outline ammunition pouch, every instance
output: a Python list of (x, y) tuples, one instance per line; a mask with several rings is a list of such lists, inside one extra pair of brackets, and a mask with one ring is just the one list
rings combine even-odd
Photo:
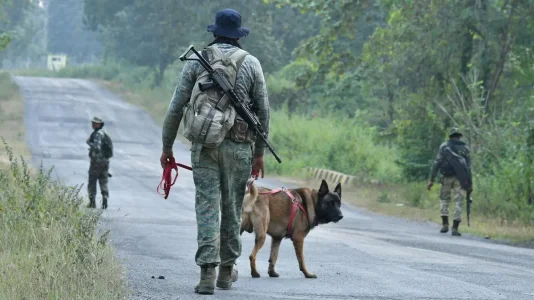
[(226, 139), (227, 138), (233, 141), (241, 143), (246, 142), (253, 143), (256, 139), (256, 133), (253, 129), (249, 128), (249, 126), (247, 122), (243, 120), (240, 116), (236, 116), (234, 123), (232, 127), (226, 135)]

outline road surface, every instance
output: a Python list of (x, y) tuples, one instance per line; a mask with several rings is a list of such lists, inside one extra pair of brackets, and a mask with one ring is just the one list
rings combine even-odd
[[(27, 139), (33, 156), (33, 163), (55, 168), (58, 178), (68, 185), (85, 184), (89, 162), (85, 142), (91, 131), (89, 120), (96, 115), (107, 121), (105, 128), (113, 138), (115, 155), (111, 163), (110, 198), (109, 208), (103, 215), (104, 224), (112, 229), (112, 242), (127, 268), (129, 282), (133, 292), (132, 299), (198, 299), (210, 296), (195, 295), (192, 290), (199, 277), (199, 270), (194, 262), (196, 247), (196, 227), (194, 211), (194, 187), (190, 171), (181, 170), (179, 179), (173, 188), (169, 199), (165, 200), (155, 192), (162, 172), (159, 163), (161, 129), (141, 108), (126, 103), (118, 97), (94, 83), (85, 80), (17, 77), (25, 101), (26, 113)], [(213, 299), (445, 299), (534, 299), (534, 250), (503, 245), (466, 237), (455, 237), (439, 234), (436, 227), (387, 217), (381, 217), (348, 205), (343, 205), (344, 219), (337, 224), (330, 224), (314, 229), (305, 241), (305, 257), (308, 269), (318, 275), (318, 279), (305, 279), (299, 270), (292, 244), (286, 240), (282, 243), (277, 269), (281, 276), (275, 279), (267, 276), (270, 238), (258, 256), (258, 266), (263, 278), (252, 279), (247, 258), (253, 246), (253, 235), (243, 235), (243, 255), (238, 263), (240, 278), (231, 291), (217, 290)], [(189, 148), (177, 142), (173, 152), (179, 162), (190, 164)], [(261, 180), (260, 184), (275, 187), (283, 183)], [(165, 280), (151, 279), (161, 275), (165, 276)]]

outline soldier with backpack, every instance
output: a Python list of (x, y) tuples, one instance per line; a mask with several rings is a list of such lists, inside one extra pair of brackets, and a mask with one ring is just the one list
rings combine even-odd
[(96, 185), (98, 179), (102, 196), (102, 209), (107, 209), (109, 196), (108, 184), (109, 170), (109, 160), (113, 155), (113, 144), (108, 134), (103, 129), (104, 123), (102, 119), (94, 117), (92, 123), (93, 132), (87, 141), (89, 148), (90, 165), (89, 172), (88, 193), (90, 202), (88, 207), (92, 208), (96, 208), (95, 198), (97, 189)]
[(452, 236), (462, 236), (458, 229), (461, 220), (463, 200), (466, 199), (466, 191), (470, 193), (472, 190), (471, 165), (470, 148), (461, 140), (462, 134), (458, 128), (452, 128), (449, 133), (449, 140), (440, 146), (435, 160), (432, 167), (430, 181), (428, 182), (427, 189), (431, 189), (438, 171), (439, 170), (441, 174), (440, 201), (440, 208), (442, 220), (442, 226), (441, 233), (445, 233), (449, 231), (449, 207), (452, 193), (455, 202), (454, 217), (452, 231)]
[[(163, 149), (160, 161), (163, 169), (173, 156), (172, 148), (180, 123), (183, 118), (185, 137), (192, 142), (191, 157), (196, 194), (195, 201), (197, 225), (197, 237), (198, 247), (195, 258), (197, 264), (200, 268), (200, 282), (195, 288), (195, 292), (201, 294), (213, 294), (215, 286), (228, 290), (237, 279), (237, 270), (234, 265), (241, 252), (240, 224), (242, 203), (247, 182), (251, 173), (264, 175), (264, 154), (265, 142), (261, 139), (256, 139), (256, 133), (236, 111), (227, 95), (214, 85), (206, 71), (198, 61), (187, 61), (181, 73), (178, 84), (165, 117), (162, 135)], [(236, 10), (225, 9), (216, 13), (215, 24), (208, 26), (208, 31), (213, 33), (215, 40), (200, 53), (213, 69), (218, 69), (225, 73), (236, 94), (243, 104), (249, 106), (257, 117), (267, 136), (269, 125), (269, 106), (265, 81), (261, 65), (257, 58), (242, 49), (238, 41), (249, 33), (248, 29), (241, 26), (241, 16)], [(216, 269), (217, 265), (220, 268), (216, 279)]]

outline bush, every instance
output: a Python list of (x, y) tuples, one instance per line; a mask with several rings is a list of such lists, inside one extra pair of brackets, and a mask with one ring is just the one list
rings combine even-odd
[(266, 150), (268, 172), (287, 175), (297, 175), (307, 167), (325, 168), (353, 175), (358, 175), (366, 178), (377, 179), (383, 182), (393, 182), (400, 179), (400, 168), (394, 163), (398, 152), (393, 148), (376, 144), (374, 140), (375, 129), (367, 126), (358, 121), (359, 116), (353, 119), (346, 118), (320, 117), (306, 117), (298, 115), (289, 116), (285, 111), (273, 111), (271, 115), (270, 141), (282, 160), (282, 164), (277, 163), (272, 155)]
[(6, 146), (10, 162), (9, 169), (0, 171), (0, 256), (0, 299), (123, 299), (127, 294), (125, 277), (121, 266), (115, 259), (111, 248), (106, 243), (108, 231), (98, 237), (96, 231), (100, 214), (92, 210), (88, 211), (80, 210), (82, 199), (78, 194), (79, 189), (64, 186), (50, 179), (50, 170), (47, 174), (41, 167), (33, 176), (23, 159), (20, 163), (14, 158), (10, 148)]

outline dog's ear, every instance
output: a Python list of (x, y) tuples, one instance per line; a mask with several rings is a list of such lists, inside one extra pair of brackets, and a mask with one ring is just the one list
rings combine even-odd
[(318, 193), (320, 197), (321, 197), (325, 195), (329, 192), (329, 190), (327, 182), (323, 179), (319, 190)]
[(334, 193), (337, 193), (341, 199), (341, 183), (338, 183), (336, 187), (335, 188)]

